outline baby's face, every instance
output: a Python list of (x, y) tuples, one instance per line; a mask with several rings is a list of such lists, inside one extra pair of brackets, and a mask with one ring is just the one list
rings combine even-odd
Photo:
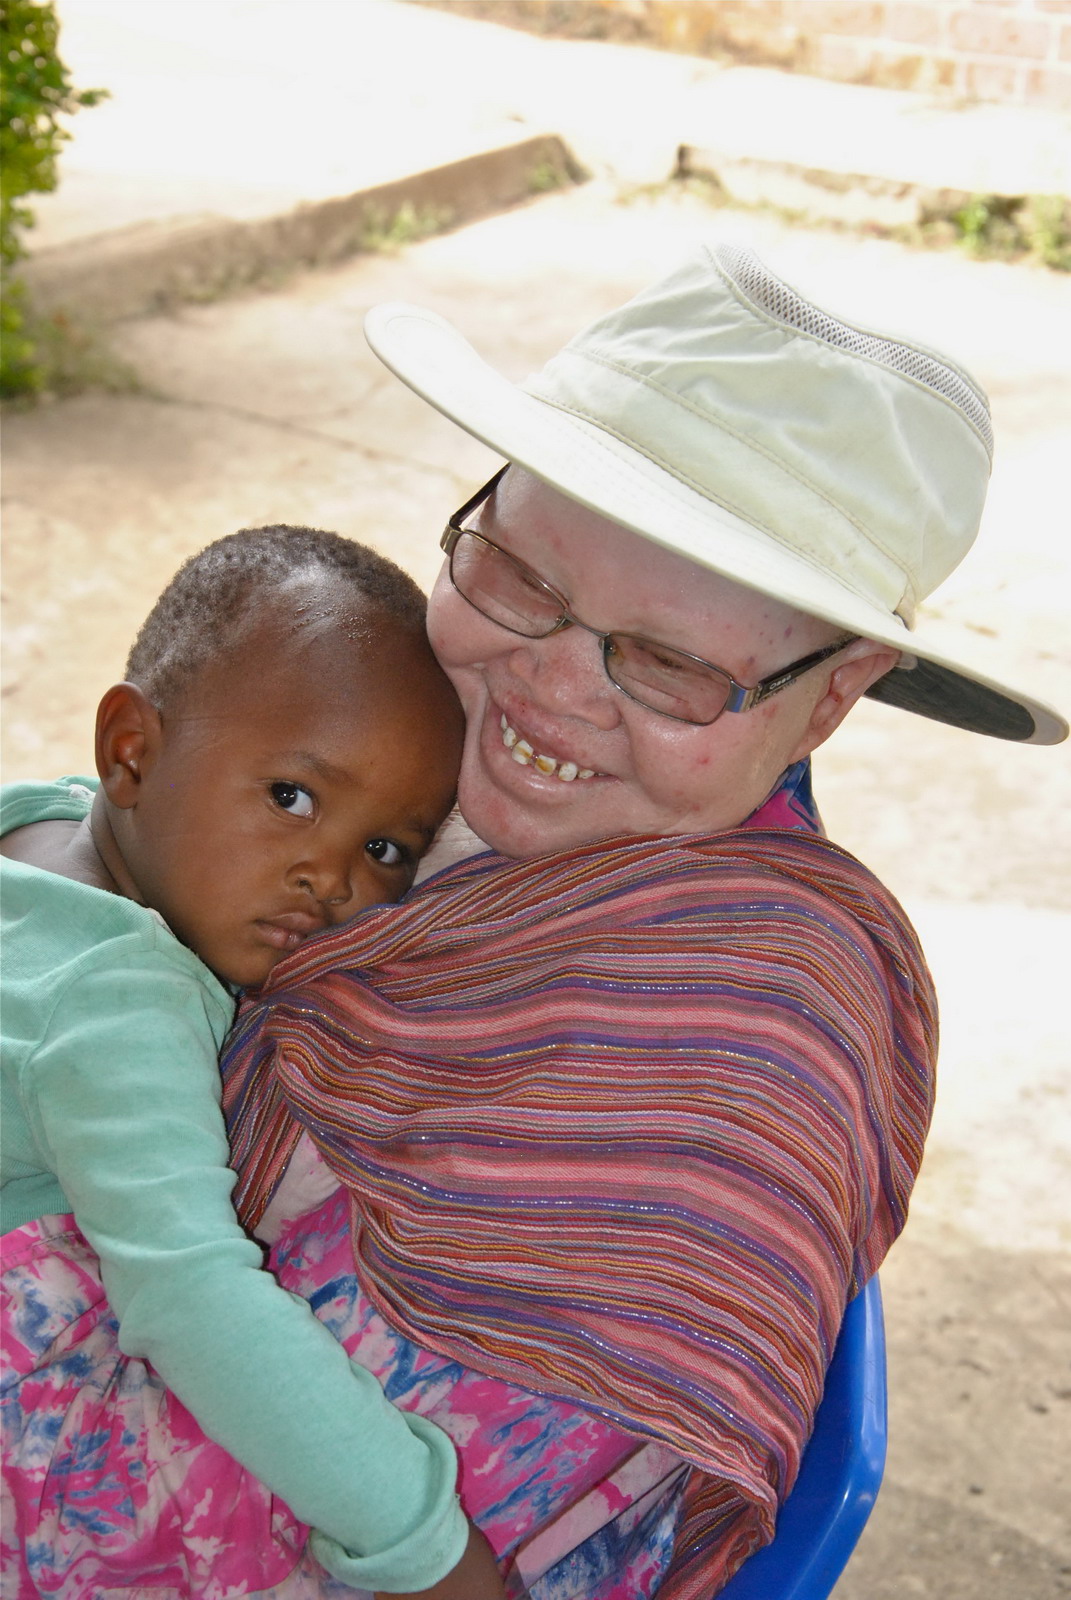
[(269, 619), (239, 653), (204, 671), (170, 715), (165, 708), (162, 743), (141, 779), (137, 806), (123, 814), (122, 854), (143, 897), (220, 978), (244, 987), (258, 986), (278, 961), (311, 935), (349, 919), (369, 905), (397, 900), (410, 887), (418, 862), (453, 802), (463, 731), (460, 706), (425, 641), (369, 617), (331, 618)]

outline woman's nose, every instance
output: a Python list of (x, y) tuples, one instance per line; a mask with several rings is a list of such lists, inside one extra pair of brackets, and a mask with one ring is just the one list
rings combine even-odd
[(620, 719), (620, 696), (605, 671), (601, 638), (584, 627), (571, 624), (546, 638), (535, 640), (517, 640), (511, 664), (515, 673), (538, 703), (560, 715), (576, 716), (602, 729), (611, 729)]

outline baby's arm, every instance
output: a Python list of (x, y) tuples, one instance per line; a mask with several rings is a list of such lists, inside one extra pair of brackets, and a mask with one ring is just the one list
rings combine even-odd
[(387, 1592), (421, 1591), (451, 1573), (464, 1554), (470, 1532), (455, 1497), (456, 1456), (445, 1433), (417, 1416), (406, 1417), (387, 1402), (373, 1375), (356, 1366), (304, 1303), (280, 1289), (261, 1266), (261, 1252), (237, 1224), (228, 1198), (234, 1182), (219, 1104), (219, 1077), (211, 1022), (212, 996), (156, 952), (141, 950), (116, 965), (90, 967), (67, 991), (33, 1062), (24, 1089), (39, 1141), (100, 1261), (110, 1301), (120, 1320), (120, 1348), (149, 1360), (210, 1435), (286, 1500), (298, 1516), (313, 1525), (312, 1549), (335, 1576), (356, 1587)]
[[(397, 1595), (395, 1600), (505, 1600), (505, 1589), (490, 1546), (484, 1536), (474, 1527), (470, 1527), (467, 1546), (460, 1561), (445, 1579), (425, 1590), (407, 1595)], [(381, 1600), (378, 1593), (374, 1600)]]

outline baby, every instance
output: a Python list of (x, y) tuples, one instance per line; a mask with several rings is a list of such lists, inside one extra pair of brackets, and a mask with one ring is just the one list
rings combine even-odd
[[(235, 989), (259, 986), (284, 954), (373, 904), (400, 899), (452, 802), (464, 729), (460, 708), (424, 637), (425, 597), (392, 563), (336, 534), (273, 526), (241, 532), (211, 545), (181, 568), (139, 632), (122, 682), (106, 692), (97, 711), (95, 781), (14, 784), (3, 791), (0, 819), (6, 953), (3, 1059), (2, 1230), (19, 1228), (71, 1212), (98, 1257), (122, 1352), (150, 1363), (206, 1431), (313, 1526), (311, 1549), (335, 1577), (364, 1589), (463, 1597), (500, 1592), (489, 1555), (459, 1510), (453, 1445), (432, 1423), (397, 1412), (313, 1315), (262, 1270), (262, 1251), (240, 1229), (229, 1201), (233, 1180), (219, 1103), (218, 1050), (233, 1018)], [(137, 1484), (121, 1486), (122, 1509), (100, 1539), (113, 1559), (129, 1509), (165, 1575), (195, 1572), (195, 1538), (175, 1520), (144, 1524)], [(45, 1536), (13, 1475), (23, 1577), (40, 1580), (62, 1540), (94, 1537), (74, 1520)], [(78, 1558), (71, 1600), (96, 1592), (93, 1560)], [(13, 1347), (30, 1350), (37, 1333), (10, 1307)]]

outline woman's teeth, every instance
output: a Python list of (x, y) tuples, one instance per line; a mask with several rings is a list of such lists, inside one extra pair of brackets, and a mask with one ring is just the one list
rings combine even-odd
[(500, 720), (503, 743), (515, 761), (523, 765), (532, 765), (544, 775), (553, 775), (563, 782), (570, 782), (576, 779), (586, 780), (596, 776), (592, 769), (579, 768), (573, 761), (559, 762), (550, 756), (536, 753), (528, 741), (520, 737), (510, 725), (503, 713)]

